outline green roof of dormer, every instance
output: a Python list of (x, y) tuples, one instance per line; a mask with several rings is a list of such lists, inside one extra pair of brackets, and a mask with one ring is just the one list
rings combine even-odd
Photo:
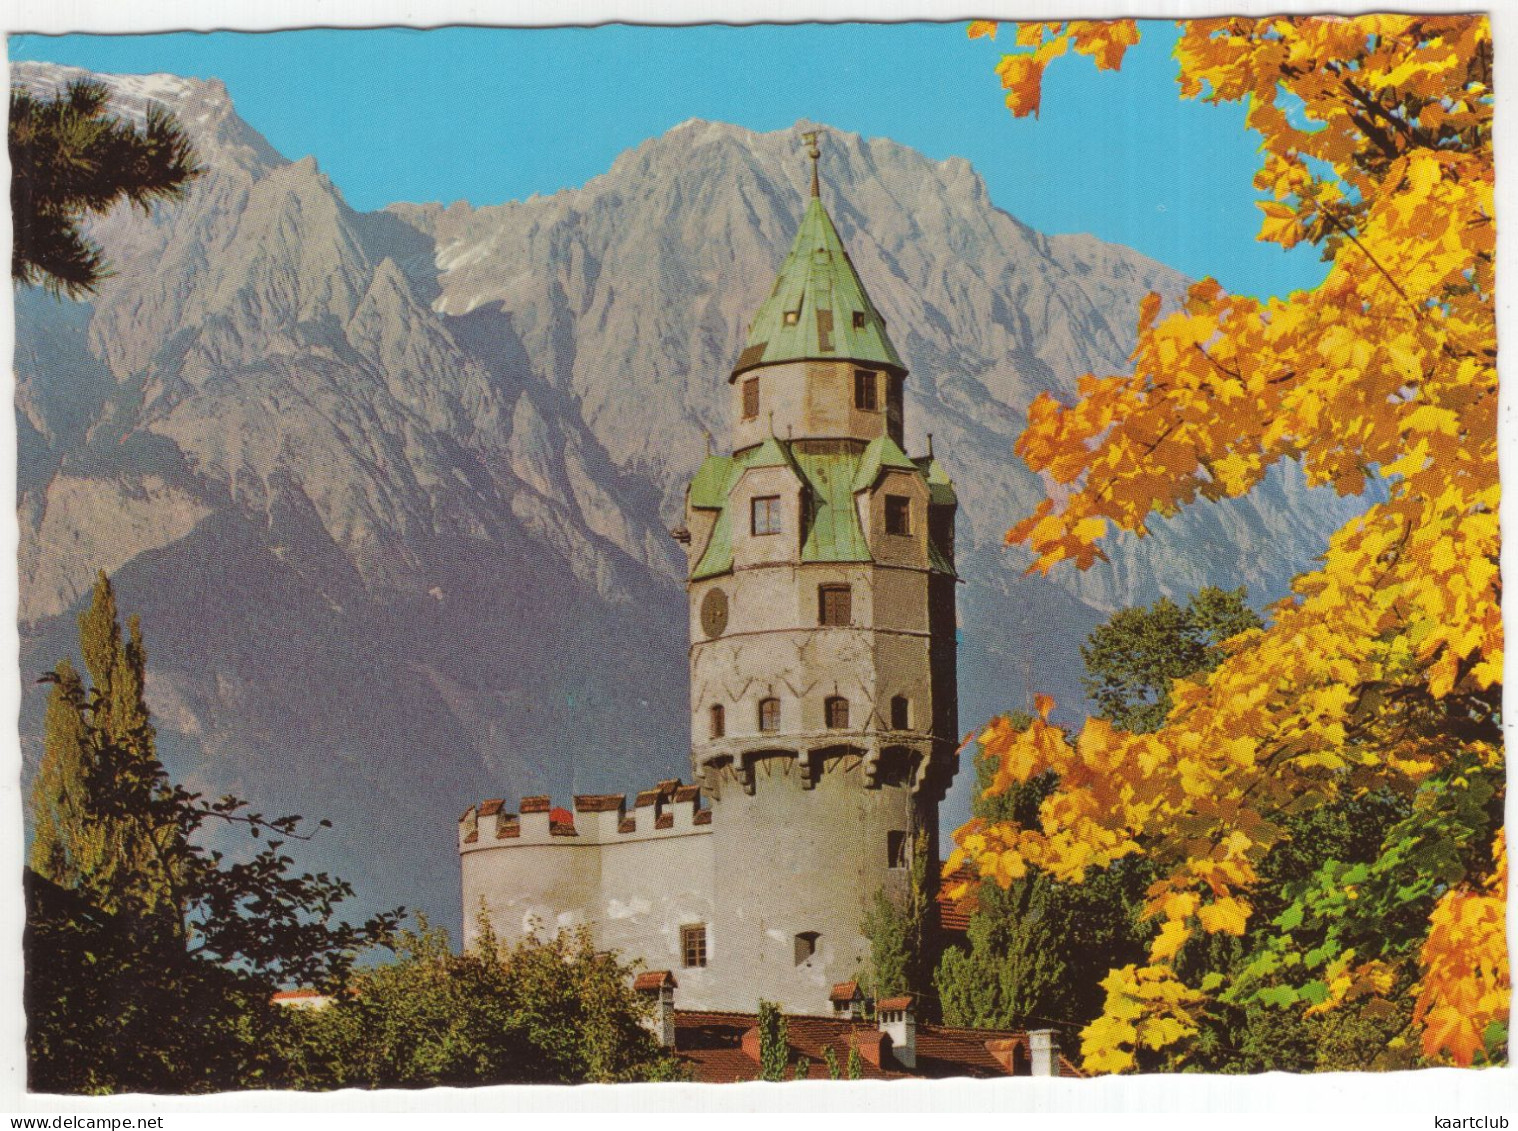
[(952, 480), (941, 464), (930, 455), (914, 461), (926, 476), (930, 489), (930, 501), (936, 505), (957, 505), (957, 494), (954, 489)]
[[(948, 491), (952, 502), (952, 488), (937, 462), (911, 460), (886, 436), (873, 441), (863, 452), (811, 452), (797, 449), (790, 443), (773, 438), (728, 457), (708, 456), (691, 483), (690, 500), (693, 507), (721, 508), (704, 552), (690, 573), (692, 581), (720, 575), (733, 569), (733, 523), (749, 521), (747, 515), (735, 514), (731, 496), (745, 472), (751, 468), (788, 466), (801, 482), (810, 503), (799, 561), (804, 562), (871, 562), (868, 539), (860, 521), (854, 493), (872, 486), (884, 467), (898, 468), (926, 477), (934, 502), (942, 501), (941, 492)], [(930, 566), (934, 570), (953, 576), (955, 571), (946, 553), (929, 537)]]
[(894, 468), (922, 474), (922, 469), (904, 453), (898, 445), (887, 435), (881, 435), (870, 441), (861, 458), (852, 483), (852, 491), (866, 490), (874, 485), (884, 468)]
[(698, 508), (719, 509), (726, 505), (735, 462), (732, 457), (717, 455), (708, 455), (692, 479), (689, 491), (689, 500), (691, 505)]
[(757, 312), (730, 380), (755, 367), (801, 360), (847, 360), (886, 368), (903, 374), (907, 371), (886, 333), (885, 321), (872, 303), (821, 200), (812, 196), (792, 247), (781, 268), (774, 287)]

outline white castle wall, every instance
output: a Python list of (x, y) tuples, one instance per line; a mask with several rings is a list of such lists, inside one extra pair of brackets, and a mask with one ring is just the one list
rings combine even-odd
[(641, 957), (646, 968), (676, 971), (682, 1007), (700, 1008), (708, 998), (716, 968), (683, 968), (680, 927), (690, 924), (708, 925), (709, 963), (717, 959), (721, 949), (711, 930), (713, 913), (711, 811), (699, 809), (699, 790), (670, 782), (642, 795), (631, 809), (618, 797), (577, 798), (572, 827), (551, 825), (548, 798), (523, 798), (519, 813), (506, 812), (501, 801), (487, 801), (466, 811), (459, 825), (465, 946), (473, 945), (479, 934), (477, 916), (482, 906), (497, 937), (515, 945), (535, 929), (542, 938), (566, 928), (589, 926), (595, 947), (619, 952), (624, 961)]

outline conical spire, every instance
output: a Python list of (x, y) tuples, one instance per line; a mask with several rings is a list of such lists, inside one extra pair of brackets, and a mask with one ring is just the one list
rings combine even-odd
[(756, 314), (731, 379), (754, 367), (800, 360), (848, 360), (905, 374), (905, 367), (887, 335), (884, 320), (874, 307), (819, 196), (816, 169), (817, 149), (814, 135), (808, 135), (810, 157), (813, 161), (813, 193), (792, 246), (772, 290)]

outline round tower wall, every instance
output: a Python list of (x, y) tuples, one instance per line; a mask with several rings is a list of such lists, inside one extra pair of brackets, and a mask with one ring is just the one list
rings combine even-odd
[(861, 926), (878, 890), (901, 902), (910, 892), (911, 867), (892, 864), (910, 862), (910, 849), (895, 844), (892, 833), (909, 839), (922, 825), (918, 801), (908, 786), (868, 786), (862, 752), (841, 749), (827, 757), (814, 785), (807, 789), (795, 757), (781, 751), (756, 759), (752, 794), (745, 791), (735, 773), (726, 771), (713, 807), (714, 882), (723, 897), (716, 903), (711, 942), (721, 955), (713, 1008), (753, 1011), (761, 999), (780, 1002), (789, 1013), (830, 1014), (830, 987), (857, 977), (869, 967), (870, 943)]
[[(843, 361), (815, 360), (764, 366), (741, 373), (732, 383), (733, 450), (740, 450), (763, 442), (772, 435), (782, 439), (854, 439), (866, 442), (888, 432), (899, 440), (901, 381), (879, 366)], [(858, 381), (874, 383), (873, 407), (863, 407), (871, 395), (855, 389)], [(856, 378), (856, 372), (870, 375), (866, 378)], [(756, 410), (750, 415), (745, 412), (750, 406)]]

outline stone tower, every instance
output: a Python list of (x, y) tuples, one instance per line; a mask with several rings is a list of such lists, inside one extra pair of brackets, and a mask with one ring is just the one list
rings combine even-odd
[(954, 542), (955, 493), (933, 453), (912, 459), (903, 450), (905, 368), (820, 198), (815, 136), (811, 136), (812, 194), (794, 242), (731, 374), (732, 454), (708, 456), (687, 491), (685, 542), (689, 561), (690, 679), (693, 772), (712, 806), (713, 912), (706, 944), (710, 965), (723, 971), (713, 1007), (749, 1010), (763, 997), (800, 1013), (827, 1013), (831, 985), (855, 978), (870, 956), (860, 923), (879, 889), (900, 902), (909, 897), (914, 853), (925, 854), (928, 886), (937, 874), (937, 809), (955, 770), (957, 719)]

